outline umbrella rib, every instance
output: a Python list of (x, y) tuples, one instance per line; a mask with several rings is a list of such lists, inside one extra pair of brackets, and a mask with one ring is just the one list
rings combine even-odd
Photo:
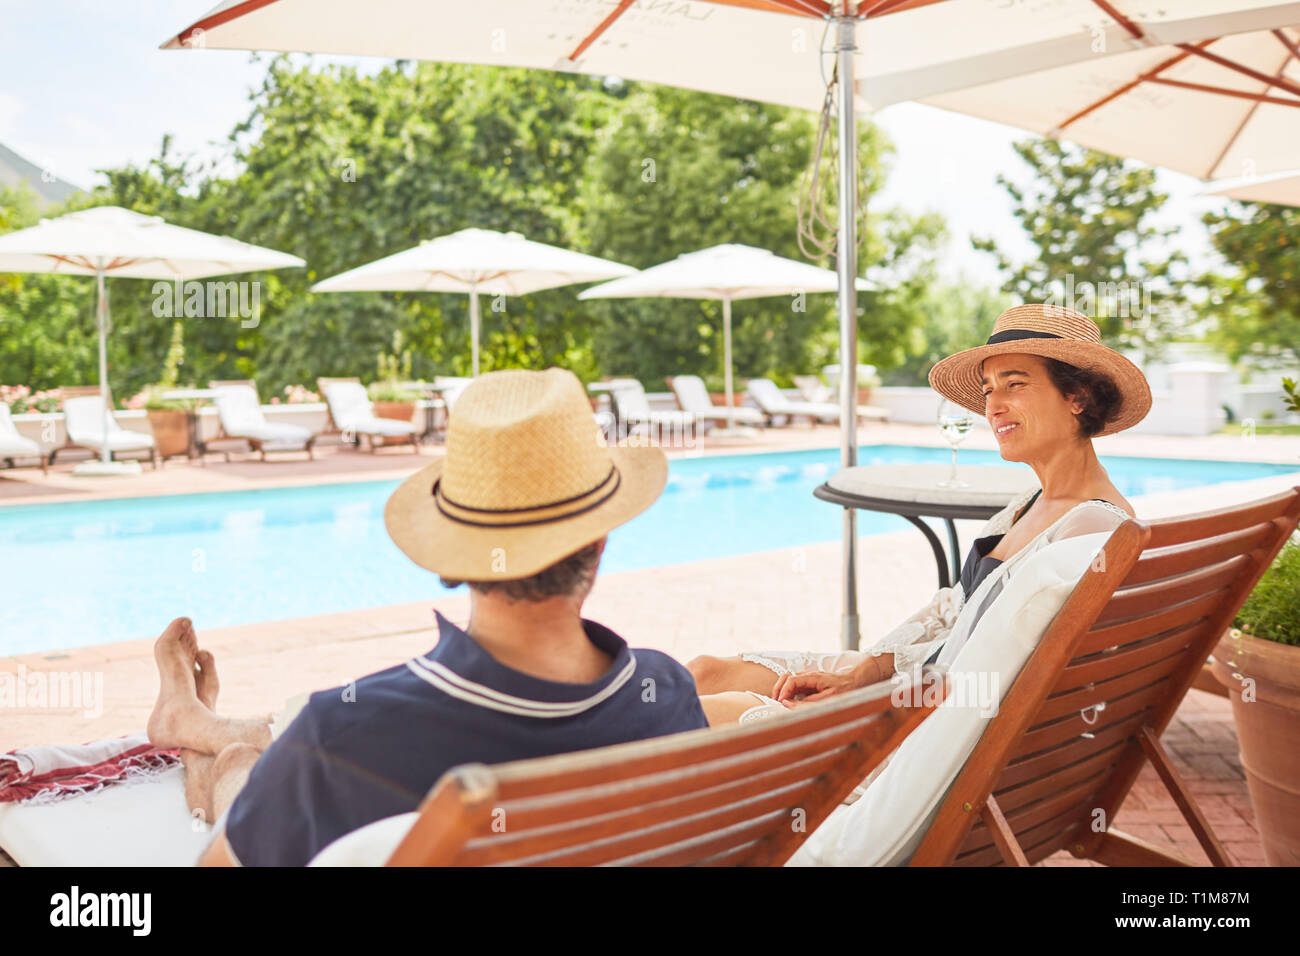
[(1228, 69), (1235, 71), (1272, 87), (1300, 96), (1300, 87), (1283, 79), (1271, 77), (1258, 71), (1237, 63), (1217, 54), (1186, 44), (1177, 44), (1177, 47)]
[(1149, 80), (1149, 82), (1178, 88), (1251, 100), (1257, 103), (1294, 107), (1300, 107), (1300, 100), (1285, 99), (1264, 94), (1230, 89), (1157, 77)]
[[(1182, 52), (1167, 59), (1145, 73), (1139, 75), (1098, 100), (1072, 115), (1056, 127), (1057, 132), (1063, 131), (1074, 123), (1133, 89), (1145, 81), (1152, 81), (1162, 72), (1190, 56), (1190, 52)], [(1208, 45), (1216, 41), (1213, 39), (1202, 41), (1202, 45)]]
[[(1286, 36), (1282, 29), (1278, 28), (1271, 31), (1289, 52), (1292, 57), (1300, 62), (1300, 48)], [(1285, 61), (1283, 65), (1285, 67)]]
[(575, 63), (591, 44), (597, 39), (631, 6), (634, 0), (620, 0), (618, 6), (605, 17), (578, 45), (565, 59)]
[[(1214, 171), (1223, 161), (1257, 111), (1261, 101), (1256, 100), (1250, 107), (1235, 131), (1226, 141), (1223, 148), (1215, 159), (1209, 166), (1206, 173), (1202, 178), (1207, 179), (1212, 178)], [(1283, 74), (1290, 58), (1285, 56), (1275, 75), (1279, 76)]]

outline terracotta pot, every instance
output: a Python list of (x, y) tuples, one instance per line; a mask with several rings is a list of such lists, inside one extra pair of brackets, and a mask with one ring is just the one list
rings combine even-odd
[(857, 405), (869, 405), (872, 393), (872, 387), (868, 386), (869, 387), (859, 387), (858, 392)]
[(1213, 673), (1229, 691), (1238, 737), (1242, 767), (1245, 772), (1267, 863), (1272, 866), (1300, 866), (1300, 648), (1227, 631), (1214, 650)]
[[(715, 405), (726, 407), (726, 397), (725, 392), (709, 393), (711, 402)], [(739, 389), (733, 392), (732, 401), (733, 406), (740, 407), (744, 405), (745, 394), (743, 390)]]
[[(414, 418), (415, 402), (399, 402), (378, 401), (371, 403), (376, 417), (410, 421)], [(381, 443), (387, 445), (409, 443), (409, 438), (402, 436), (382, 438)]]
[(191, 446), (190, 439), (190, 414), (182, 410), (160, 409), (149, 409), (147, 416), (159, 456), (163, 458), (179, 455), (188, 455)]

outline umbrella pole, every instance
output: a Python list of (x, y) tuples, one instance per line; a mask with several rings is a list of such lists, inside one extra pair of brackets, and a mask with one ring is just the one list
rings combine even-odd
[(732, 359), (731, 298), (726, 296), (723, 300), (724, 347), (724, 362), (725, 395), (727, 408), (727, 428), (730, 433), (734, 428), (733, 374)]
[[(857, 465), (856, 407), (857, 393), (856, 255), (857, 251), (856, 219), (857, 145), (854, 93), (854, 64), (857, 0), (842, 0), (841, 14), (835, 21), (838, 92), (839, 214), (837, 259), (840, 344), (841, 456), (843, 469)], [(843, 517), (843, 589), (842, 642), (845, 649), (856, 650), (861, 642), (857, 602), (857, 549), (856, 510), (845, 507)]]
[(472, 376), (477, 377), (479, 373), (479, 352), (480, 320), (479, 305), (477, 295), (477, 284), (475, 283), (471, 286), (470, 299), (470, 311), (472, 358)]
[(99, 375), (100, 394), (104, 410), (104, 432), (102, 437), (101, 460), (106, 466), (111, 460), (111, 452), (109, 446), (110, 424), (113, 413), (110, 403), (107, 373), (106, 340), (107, 332), (108, 306), (106, 283), (102, 260), (96, 265), (98, 343)]

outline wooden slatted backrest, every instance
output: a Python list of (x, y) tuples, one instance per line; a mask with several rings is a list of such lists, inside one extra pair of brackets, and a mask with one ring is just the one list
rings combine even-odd
[(1030, 864), (1068, 845), (1086, 854), (1110, 825), (1141, 768), (1144, 756), (1136, 735), (1144, 727), (1161, 734), (1213, 648), (1261, 576), (1300, 521), (1300, 486), (1261, 500), (1184, 517), (1146, 521), (1129, 519), (1112, 533), (1100, 555), (1072, 593), (1004, 699), (956, 781), (912, 861), (913, 865), (990, 865), (1003, 861), (990, 830), (979, 817), (991, 792)]
[(597, 864), (672, 865), (695, 864), (780, 865), (858, 783), (943, 699), (944, 683), (929, 674), (916, 683), (878, 684), (819, 705), (742, 726), (700, 730), (584, 752), (492, 766), (472, 765), (450, 770), (430, 792), (413, 827), (390, 859), (389, 865), (592, 865)]

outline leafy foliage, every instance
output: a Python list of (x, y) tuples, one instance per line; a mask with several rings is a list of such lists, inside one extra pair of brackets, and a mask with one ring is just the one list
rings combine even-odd
[[(369, 75), (344, 67), (299, 69), (283, 58), (271, 61), (246, 118), (219, 149), (202, 159), (176, 155), (168, 138), (149, 163), (105, 171), (109, 183), (78, 203), (119, 205), (182, 225), (293, 253), (308, 267), (232, 277), (258, 286), (258, 323), (227, 317), (185, 317), (186, 377), (191, 380), (255, 378), (263, 395), (321, 376), (375, 375), (372, 359), (399, 333), (411, 352), (413, 378), (469, 374), (468, 297), (434, 293), (311, 293), (313, 282), (436, 236), (471, 226), (504, 230), (641, 267), (717, 243), (737, 240), (801, 259), (795, 240), (796, 196), (813, 140), (813, 118), (804, 112), (729, 98), (563, 73), (400, 61)], [(482, 368), (566, 366), (585, 379), (628, 372), (659, 389), (665, 374), (722, 372), (719, 303), (653, 299), (578, 303), (576, 286), (519, 297), (483, 296)], [(39, 387), (95, 380), (94, 283), (82, 277), (0, 276), (0, 379)], [(902, 360), (912, 338), (942, 224), (937, 218), (872, 213), (858, 267), (890, 270), (886, 291), (861, 296), (862, 359), (884, 365)], [(734, 309), (736, 374), (787, 378), (835, 359), (837, 347), (833, 296), (810, 296), (802, 308), (783, 298), (739, 303)], [(128, 396), (154, 381), (170, 340), (174, 316), (150, 280), (109, 279), (113, 321), (109, 359), (115, 393)], [(883, 181), (888, 146), (876, 128), (863, 124), (861, 156), (869, 189)], [(37, 218), (28, 198), (0, 192), (0, 228), (16, 228)]]
[(1073, 307), (1095, 319), (1108, 345), (1136, 349), (1150, 356), (1185, 326), (1190, 316), (1184, 288), (1188, 281), (1186, 255), (1176, 249), (1165, 257), (1146, 258), (1142, 250), (1170, 242), (1176, 230), (1156, 228), (1150, 221), (1169, 197), (1155, 189), (1155, 171), (1139, 163), (1054, 140), (1032, 139), (1014, 143), (1014, 149), (1034, 173), (1030, 187), (1024, 189), (1001, 175), (997, 179), (1014, 200), (1013, 212), (1039, 253), (1032, 261), (1016, 265), (989, 239), (974, 239), (975, 248), (995, 254), (1000, 267), (1011, 274), (1002, 289), (1024, 302), (1054, 302)]
[(1293, 537), (1282, 549), (1246, 600), (1234, 620), (1234, 626), (1255, 637), (1292, 645), (1300, 645), (1300, 539)]
[(1264, 368), (1294, 365), (1300, 341), (1300, 209), (1266, 204), (1234, 203), (1227, 212), (1203, 216), (1214, 246), (1233, 268), (1231, 275), (1205, 277), (1212, 293), (1204, 311), (1215, 320), (1208, 337), (1233, 359)]

